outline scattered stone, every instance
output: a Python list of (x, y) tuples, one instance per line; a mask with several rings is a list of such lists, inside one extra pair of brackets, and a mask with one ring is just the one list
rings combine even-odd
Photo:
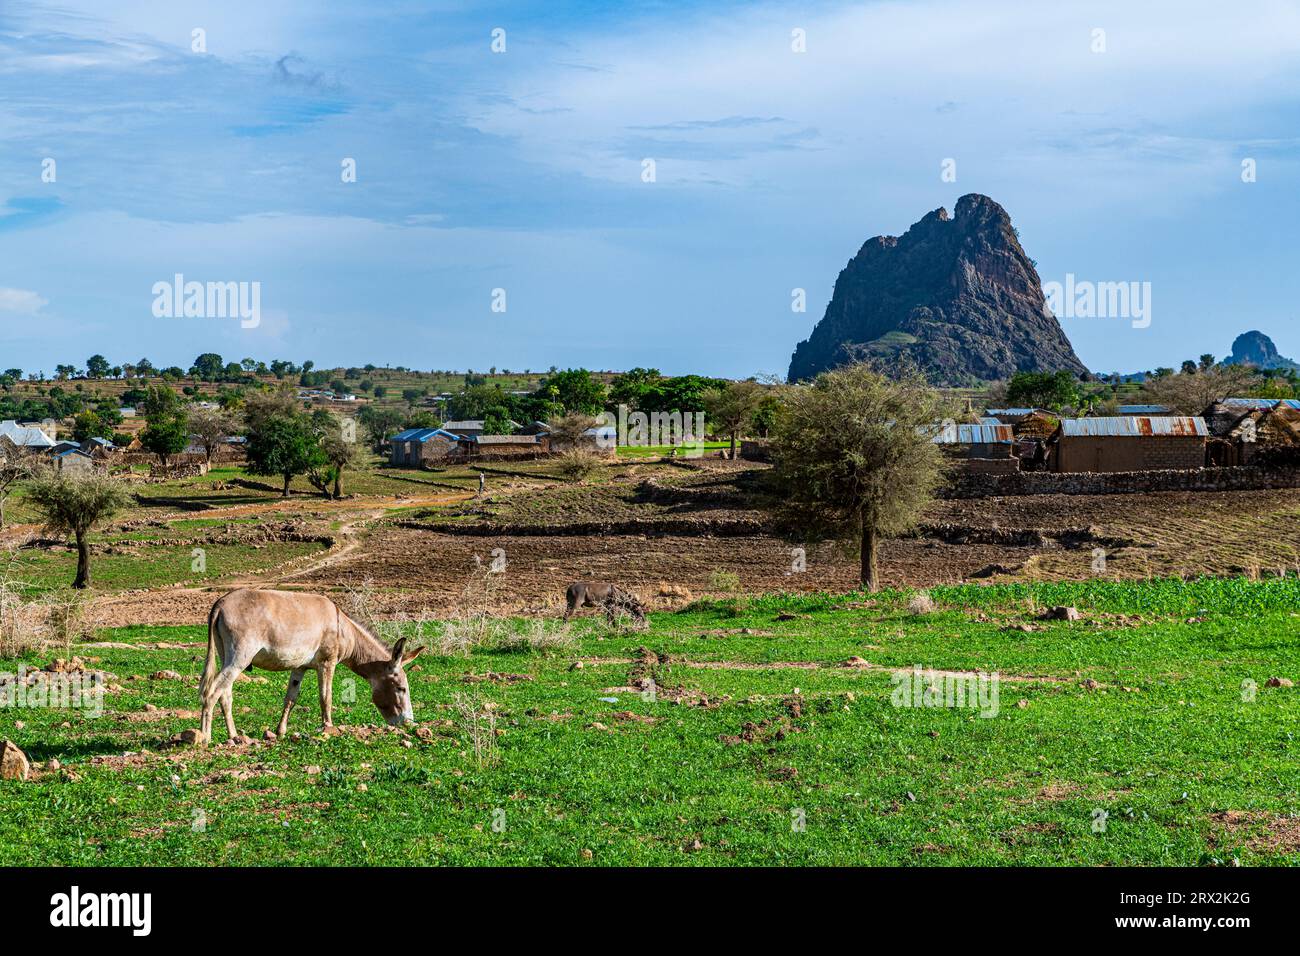
[(593, 852), (589, 849), (584, 848), (580, 853), (582, 860), (589, 860), (593, 859)]
[(356, 791), (360, 793), (368, 792), (368, 784), (364, 783), (358, 783), (356, 787)]
[(784, 611), (777, 614), (775, 620), (780, 621), (791, 621), (799, 619), (797, 614)]
[(1266, 681), (1266, 687), (1290, 687), (1294, 686), (1291, 679), (1273, 676)]
[(855, 655), (847, 659), (841, 666), (848, 668), (865, 668), (870, 667), (870, 663), (864, 658)]
[(1045, 610), (1041, 616), (1043, 620), (1079, 621), (1082, 617), (1079, 611), (1074, 606), (1055, 606)]
[(1097, 690), (1102, 685), (1094, 679), (1089, 678), (1084, 681), (1082, 685), (1086, 690)]
[(277, 734), (273, 731), (268, 729), (264, 731), (263, 740), (271, 742), (278, 740)]
[(30, 764), (24, 752), (16, 745), (6, 739), (0, 746), (0, 779), (24, 781), (28, 779), (30, 771)]
[(169, 739), (169, 746), (185, 746), (200, 745), (202, 741), (201, 735), (198, 729), (191, 728), (180, 732)]
[(322, 773), (322, 768), (318, 765), (309, 765), (304, 768), (304, 771), (307, 775), (312, 776), (318, 775)]
[(150, 675), (150, 679), (155, 680), (173, 680), (180, 681), (185, 679), (178, 673), (171, 670), (160, 670)]
[(1029, 703), (1027, 699), (1022, 699), (1018, 700), (1016, 704), (1017, 708), (1024, 709), (1028, 707)]

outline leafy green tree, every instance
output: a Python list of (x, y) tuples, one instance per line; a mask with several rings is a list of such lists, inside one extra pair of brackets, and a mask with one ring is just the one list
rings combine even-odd
[(188, 415), (179, 395), (167, 386), (152, 386), (148, 390), (141, 407), (148, 426), (139, 434), (140, 441), (145, 448), (157, 455), (165, 469), (170, 457), (183, 451), (189, 441)]
[(789, 389), (772, 441), (776, 493), (769, 502), (786, 534), (802, 541), (833, 540), (860, 554), (860, 577), (863, 587), (874, 592), (879, 586), (878, 547), (881, 536), (901, 533), (913, 527), (944, 477), (941, 451), (933, 441), (936, 426), (951, 414), (951, 405), (914, 370), (904, 370), (894, 379), (858, 362), (819, 375), (810, 386)]
[(195, 360), (190, 370), (190, 375), (205, 381), (215, 381), (223, 376), (225, 365), (223, 357), (216, 353), (202, 353)]
[(1010, 380), (1006, 388), (1008, 406), (1042, 408), (1057, 411), (1067, 407), (1078, 407), (1080, 400), (1079, 383), (1074, 374), (1067, 370), (1054, 372), (1017, 372)]
[(292, 477), (324, 467), (325, 457), (318, 435), (308, 418), (300, 413), (292, 416), (274, 415), (249, 428), (247, 446), (248, 468), (253, 474), (283, 478), (283, 496), (288, 498)]
[(594, 415), (600, 412), (604, 406), (607, 396), (607, 390), (604, 384), (594, 379), (588, 370), (580, 368), (566, 370), (549, 376), (544, 387), (547, 393), (546, 397), (558, 402), (566, 412), (581, 412), (585, 414)]
[(104, 421), (95, 411), (87, 409), (74, 416), (72, 437), (79, 443), (95, 437), (111, 439), (114, 430), (112, 425)]
[(28, 488), (27, 498), (42, 515), (47, 533), (74, 536), (78, 554), (77, 571), (72, 587), (82, 590), (91, 584), (89, 534), (95, 526), (110, 519), (127, 504), (128, 495), (122, 485), (104, 475), (72, 476), (51, 472), (35, 479)]
[(88, 376), (92, 378), (102, 378), (106, 376), (110, 370), (110, 365), (104, 356), (99, 354), (94, 354), (87, 360), (86, 367)]

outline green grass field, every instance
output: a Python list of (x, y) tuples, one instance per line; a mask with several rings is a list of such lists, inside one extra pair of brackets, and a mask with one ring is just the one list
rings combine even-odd
[[(362, 684), (356, 704), (337, 706), (344, 735), (322, 738), (311, 676), (290, 727), (306, 736), (251, 748), (163, 749), (169, 735), (197, 724), (192, 717), (203, 648), (82, 648), (121, 685), (98, 718), (67, 710), (0, 710), (0, 734), (17, 742), (34, 761), (62, 763), (29, 781), (0, 783), (0, 864), (400, 864), (664, 864), (1123, 865), (1288, 864), (1296, 859), (1300, 806), (1299, 690), (1265, 685), (1269, 676), (1300, 678), (1300, 580), (1289, 578), (935, 588), (936, 612), (911, 614), (904, 594), (745, 598), (654, 616), (647, 632), (623, 632), (587, 618), (573, 627), (574, 645), (545, 651), (479, 647), (468, 656), (422, 657), (410, 676), (419, 734), (357, 730), (380, 721)], [(893, 706), (890, 670), (914, 667), (999, 673), (997, 716), (962, 708)], [(257, 737), (277, 720), (286, 676), (269, 673), (269, 683), (239, 682), (234, 697), (241, 731)], [(202, 627), (134, 628), (100, 632), (100, 639), (134, 645), (204, 641)], [(475, 756), (471, 718), (457, 704), (458, 696), (498, 730), (489, 753)], [(1080, 622), (1039, 622), (1037, 608), (1060, 602), (1080, 607)], [(628, 688), (634, 676), (654, 677), (655, 699)], [(167, 668), (187, 680), (127, 679)], [(639, 663), (642, 646), (667, 662)], [(466, 682), (487, 672), (519, 678)], [(350, 673), (339, 669), (336, 705)], [(856, 656), (871, 666), (842, 666)]]

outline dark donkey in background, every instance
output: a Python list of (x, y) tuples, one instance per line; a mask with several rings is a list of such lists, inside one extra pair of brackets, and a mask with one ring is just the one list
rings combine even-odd
[(332, 727), (332, 681), (335, 668), (341, 663), (368, 681), (372, 690), (372, 701), (390, 725), (413, 720), (411, 698), (404, 668), (421, 653), (422, 647), (404, 655), (405, 639), (399, 639), (391, 650), (324, 596), (281, 591), (240, 589), (227, 594), (215, 602), (209, 616), (209, 641), (201, 685), (201, 741), (210, 742), (214, 707), (220, 702), (230, 738), (238, 736), (234, 722), (232, 698), (234, 681), (245, 668), (258, 667), (272, 671), (291, 671), (284, 708), (276, 733), (284, 735), (307, 668), (317, 671), (323, 724)]
[(609, 622), (613, 624), (618, 611), (625, 611), (640, 623), (645, 624), (645, 608), (635, 595), (611, 583), (578, 581), (569, 585), (566, 591), (566, 610), (563, 618), (567, 622), (577, 608), (590, 607), (603, 609)]

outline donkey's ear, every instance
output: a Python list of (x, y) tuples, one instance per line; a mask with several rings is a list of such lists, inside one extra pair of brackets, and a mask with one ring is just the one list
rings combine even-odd
[(407, 666), (422, 654), (426, 647), (420, 646), (411, 652), (403, 655), (402, 662), (402, 666)]
[(400, 638), (393, 647), (392, 652), (391, 662), (396, 663), (401, 661), (406, 640), (405, 638)]

